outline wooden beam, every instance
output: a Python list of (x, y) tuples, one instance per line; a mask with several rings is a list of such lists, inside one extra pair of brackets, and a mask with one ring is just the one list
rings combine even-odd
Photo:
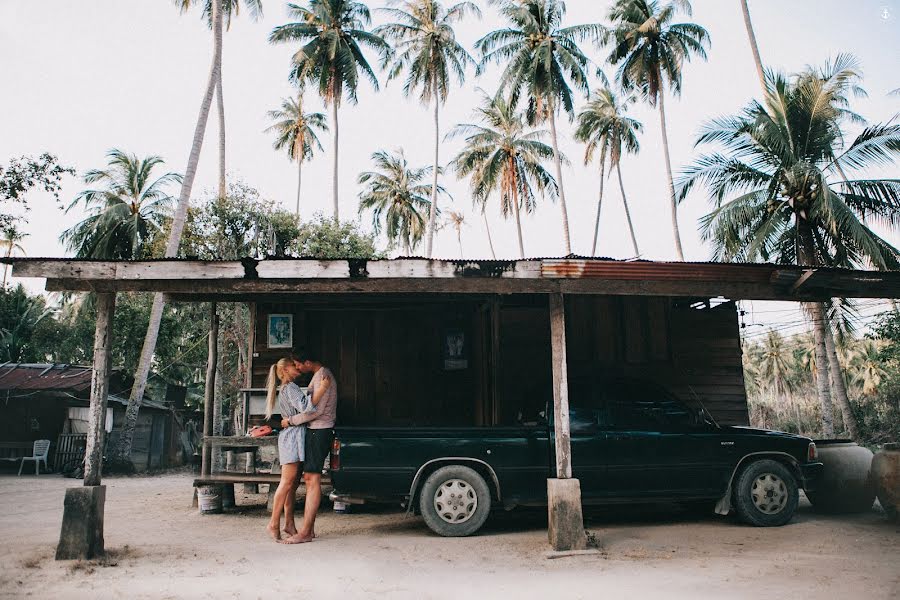
[[(208, 360), (206, 374), (204, 401), (204, 413), (203, 432), (204, 440), (213, 435), (213, 404), (215, 400), (215, 383), (218, 354), (218, 323), (217, 306), (214, 301), (210, 306), (210, 329), (208, 339)], [(201, 458), (201, 474), (208, 477), (211, 472), (211, 454), (212, 450), (209, 444), (204, 443)]]
[(804, 271), (802, 275), (791, 285), (790, 290), (790, 294), (796, 294), (804, 285), (808, 284), (811, 279), (819, 272), (815, 269), (810, 269), (805, 271)]
[(551, 354), (553, 383), (556, 468), (557, 478), (562, 479), (567, 479), (572, 477), (567, 369), (565, 319), (564, 300), (563, 294), (559, 293), (549, 295), (549, 307), (551, 331)]
[(98, 294), (96, 299), (97, 313), (95, 332), (88, 429), (85, 453), (85, 463), (84, 486), (100, 486), (102, 475), (102, 458), (106, 431), (105, 431), (109, 384), (112, 337), (112, 328), (115, 306), (115, 293)]

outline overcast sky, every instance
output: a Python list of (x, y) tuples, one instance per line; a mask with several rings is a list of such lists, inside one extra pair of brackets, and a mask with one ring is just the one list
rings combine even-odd
[[(80, 178), (85, 170), (105, 166), (105, 152), (114, 147), (142, 155), (156, 154), (165, 158), (167, 170), (184, 171), (211, 56), (211, 35), (196, 10), (182, 16), (170, 0), (0, 0), (0, 55), (3, 65), (3, 92), (0, 96), (0, 160), (48, 151), (78, 170), (79, 177), (65, 179), (61, 197), (66, 204), (84, 187)], [(900, 111), (900, 98), (886, 94), (900, 86), (900, 0), (864, 0), (851, 4), (843, 0), (751, 0), (750, 8), (764, 64), (790, 72), (848, 51), (862, 62), (869, 98), (855, 101), (854, 108), (871, 121), (885, 121)], [(229, 175), (259, 189), (262, 195), (293, 209), (297, 171), (284, 153), (273, 151), (265, 113), (293, 92), (286, 76), (294, 46), (271, 46), (266, 40), (273, 27), (287, 21), (284, 1), (264, 0), (265, 17), (253, 23), (243, 11), (224, 35), (224, 76)], [(665, 99), (673, 167), (676, 173), (698, 154), (692, 146), (700, 125), (707, 119), (736, 112), (760, 92), (738, 0), (694, 0), (691, 20), (707, 28), (711, 38), (708, 62), (697, 59), (685, 66), (682, 96)], [(341, 217), (356, 217), (358, 172), (370, 169), (372, 152), (403, 147), (412, 163), (425, 166), (432, 161), (433, 130), (431, 113), (414, 98), (404, 99), (400, 80), (388, 83), (380, 71), (381, 92), (361, 83), (358, 106), (345, 103), (341, 111)], [(622, 170), (644, 259), (674, 259), (658, 111), (638, 104), (632, 114), (644, 124), (640, 155), (623, 159)], [(589, 254), (598, 192), (597, 166), (583, 166), (583, 149), (572, 140), (573, 126), (563, 119), (559, 128), (561, 149), (572, 160), (564, 172), (574, 253)], [(80, 218), (77, 212), (63, 214), (47, 195), (34, 191), (24, 247), (29, 256), (65, 256), (58, 235)], [(557, 256), (564, 253), (559, 206), (546, 201), (522, 223), (527, 256)], [(632, 257), (618, 186), (610, 179), (601, 219), (599, 254), (619, 258)], [(331, 211), (331, 142), (324, 136), (325, 151), (305, 166), (302, 215)], [(472, 207), (467, 185), (450, 175), (443, 180), (454, 200), (441, 208), (464, 212), (469, 223), (462, 231), (465, 257), (490, 257), (482, 220)], [(471, 120), (480, 87), (493, 93), (499, 68), (493, 66), (480, 79), (471, 74), (463, 86), (452, 91), (441, 118), (444, 128)], [(687, 260), (707, 260), (711, 254), (697, 234), (696, 221), (710, 208), (701, 189), (684, 204), (678, 216)], [(215, 113), (211, 113), (193, 195), (201, 198), (215, 187), (217, 168)], [(517, 256), (514, 222), (503, 220), (495, 204), (487, 211), (499, 258)], [(566, 25), (604, 21), (611, 0), (567, 0)], [(503, 24), (483, 0), (484, 19), (468, 19), (456, 28), (459, 39), (468, 47), (483, 34)], [(459, 254), (455, 233), (449, 228), (439, 233), (435, 243), (436, 257), (456, 258)], [(442, 144), (442, 163), (461, 149), (461, 139)], [(599, 64), (607, 54), (585, 43), (586, 52)], [(320, 99), (308, 92), (307, 107), (324, 110)], [(374, 9), (384, 5), (384, 0), (368, 3)], [(384, 18), (373, 10), (376, 25)], [(371, 228), (368, 214), (362, 224)]]

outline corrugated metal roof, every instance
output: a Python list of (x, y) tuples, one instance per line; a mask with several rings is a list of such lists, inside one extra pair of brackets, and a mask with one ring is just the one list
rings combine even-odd
[(92, 371), (91, 367), (62, 364), (39, 364), (5, 363), (0, 366), (0, 390), (42, 391), (63, 391), (73, 393), (90, 391)]
[[(93, 367), (88, 366), (61, 364), (7, 363), (0, 363), (0, 391), (10, 396), (28, 397), (38, 392), (59, 392), (70, 395), (74, 399), (89, 400)], [(150, 398), (145, 396), (141, 406), (161, 410), (168, 410), (167, 406)], [(110, 401), (126, 406), (129, 400), (112, 392), (108, 397)]]

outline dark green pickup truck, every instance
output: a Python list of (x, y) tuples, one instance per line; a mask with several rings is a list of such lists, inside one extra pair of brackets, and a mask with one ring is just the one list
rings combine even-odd
[[(670, 395), (635, 382), (606, 385), (588, 407), (572, 407), (570, 421), (573, 476), (579, 479), (584, 504), (709, 500), (722, 515), (734, 508), (743, 521), (758, 526), (776, 526), (788, 523), (797, 508), (799, 487), (810, 489), (822, 470), (813, 441), (806, 437), (743, 427), (720, 427), (702, 410), (692, 410)], [(492, 507), (547, 504), (547, 478), (555, 476), (554, 424), (541, 420), (512, 427), (435, 428), (338, 428), (332, 454), (332, 477), (335, 499), (399, 502), (420, 513), (433, 531), (444, 536), (473, 535), (484, 523)]]

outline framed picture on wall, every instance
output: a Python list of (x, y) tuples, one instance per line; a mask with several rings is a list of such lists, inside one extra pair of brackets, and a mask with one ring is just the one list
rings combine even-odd
[(465, 338), (465, 334), (462, 330), (456, 329), (450, 329), (445, 332), (443, 346), (444, 370), (460, 370), (468, 368), (468, 363), (466, 355)]
[(292, 348), (293, 344), (293, 314), (268, 314), (267, 343), (267, 348)]

